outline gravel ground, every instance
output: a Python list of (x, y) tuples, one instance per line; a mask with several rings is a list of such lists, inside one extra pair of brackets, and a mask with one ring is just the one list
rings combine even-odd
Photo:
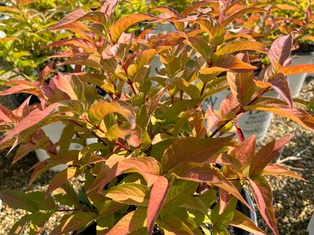
[[(314, 134), (302, 128), (293, 122), (285, 118), (274, 116), (268, 133), (265, 139), (265, 143), (283, 136), (292, 135), (296, 135), (293, 139), (283, 150), (281, 154), (281, 159), (286, 159), (283, 163), (292, 168), (309, 182), (305, 182), (286, 177), (280, 178), (279, 180), (272, 177), (268, 177), (269, 182), (274, 192), (274, 202), (275, 212), (278, 219), (278, 226), (280, 234), (284, 235), (288, 234), (295, 235), (304, 235), (308, 234), (306, 231), (307, 225), (314, 211)], [(13, 153), (6, 157), (7, 149), (0, 151), (0, 189), (15, 189), (32, 191), (42, 189), (46, 189), (50, 179), (54, 176), (54, 172), (49, 172), (44, 175), (32, 185), (28, 187), (28, 182), (31, 173), (27, 170), (37, 161), (35, 156), (31, 154), (12, 166), (11, 163)], [(16, 220), (17, 221), (25, 212), (18, 210), (13, 210), (3, 203), (2, 211), (0, 213), (0, 234), (6, 235)], [(308, 78), (300, 95), (306, 98), (314, 95), (307, 90), (314, 88), (314, 78)], [(49, 234), (55, 223), (61, 217), (59, 215), (52, 218), (47, 225), (43, 234)], [(272, 234), (258, 214), (258, 222), (260, 227), (268, 234)], [(12, 107), (11, 100), (4, 97), (0, 97), (0, 103), (8, 107)], [(298, 159), (292, 160), (287, 159), (289, 157), (295, 157)], [(25, 234), (28, 234), (27, 229)]]

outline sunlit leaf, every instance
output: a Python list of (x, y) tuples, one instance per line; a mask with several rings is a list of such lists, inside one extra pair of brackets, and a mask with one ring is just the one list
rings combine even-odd
[(309, 114), (304, 110), (300, 108), (294, 107), (290, 108), (288, 104), (284, 101), (276, 98), (268, 97), (260, 97), (258, 100), (251, 105), (244, 108), (247, 110), (258, 110), (275, 113), (281, 116), (286, 117), (296, 122), (302, 126), (313, 131), (314, 129), (314, 117)]
[(180, 218), (177, 216), (173, 214), (167, 214), (158, 220), (158, 225), (159, 223), (160, 227), (166, 231), (166, 234), (172, 234), (189, 235), (193, 235), (195, 234), (191, 228)]
[(277, 222), (275, 216), (274, 209), (272, 203), (273, 197), (271, 188), (266, 180), (262, 176), (258, 176), (253, 179), (249, 179), (250, 184), (252, 188), (253, 195), (258, 208), (261, 214), (265, 221), (271, 229), (274, 234), (279, 235), (279, 232), (277, 228)]
[(235, 227), (241, 228), (241, 229), (249, 232), (255, 235), (261, 235), (265, 234), (253, 221), (242, 213), (237, 210), (235, 211), (234, 212), (234, 216), (230, 224), (231, 225)]
[(123, 183), (125, 184), (120, 184), (109, 189), (106, 194), (106, 197), (110, 198), (115, 201), (126, 204), (131, 205), (143, 206), (147, 206), (148, 204), (148, 198), (150, 189), (146, 186), (140, 184), (132, 183)]
[(294, 136), (288, 136), (276, 141), (273, 141), (267, 144), (259, 150), (252, 160), (250, 165), (250, 169), (249, 173), (250, 177), (261, 174), (263, 170), (271, 160), (275, 158), (282, 147), (286, 145), (292, 138)]
[(296, 173), (292, 171), (287, 167), (277, 164), (270, 163), (263, 169), (262, 174), (262, 175), (266, 175), (281, 176), (286, 176), (296, 178), (302, 180), (306, 180)]
[(271, 46), (268, 53), (268, 57), (270, 58), (272, 65), (274, 65), (274, 67), (277, 63), (283, 67), (286, 63), (290, 56), (292, 44), (292, 36), (290, 35), (285, 35), (287, 36), (283, 36), (276, 39)]
[(161, 210), (165, 199), (169, 190), (169, 185), (168, 180), (164, 177), (162, 176), (158, 178), (158, 179), (154, 184), (151, 191), (149, 202), (147, 210), (147, 230), (148, 234), (152, 234), (157, 216)]
[(145, 227), (146, 221), (146, 211), (145, 209), (137, 208), (137, 210), (133, 211), (130, 212), (120, 219), (116, 225), (106, 234), (109, 235), (126, 235), (131, 233), (131, 232), (143, 227)]
[(266, 48), (264, 44), (256, 41), (234, 41), (236, 42), (229, 43), (219, 48), (215, 53), (216, 55), (220, 56), (230, 54), (236, 52), (253, 50), (251, 51), (257, 51), (263, 53), (267, 53)]
[(284, 74), (286, 76), (287, 76), (295, 74), (310, 73), (314, 73), (314, 65), (312, 64), (299, 64), (297, 65), (293, 65), (281, 68), (279, 71), (276, 72)]

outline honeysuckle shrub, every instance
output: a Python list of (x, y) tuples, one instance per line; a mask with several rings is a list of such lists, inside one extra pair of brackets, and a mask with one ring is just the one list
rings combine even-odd
[[(11, 87), (2, 92), (1, 96), (22, 92), (37, 96), (40, 102), (30, 105), (28, 99), (15, 110), (9, 110), (0, 104), (0, 128), (7, 134), (0, 142), (0, 148), (18, 148), (12, 163), (18, 162), (34, 149), (44, 149), (51, 157), (32, 166), (31, 184), (46, 171), (59, 164), (67, 164), (68, 168), (58, 173), (51, 179), (47, 191), (27, 192), (6, 189), (0, 191), (0, 198), (11, 207), (28, 211), (12, 228), (10, 232), (17, 234), (27, 225), (31, 234), (39, 233), (48, 219), (55, 213), (65, 213), (50, 234), (65, 234), (75, 230), (79, 232), (96, 222), (97, 234), (151, 234), (157, 230), (167, 234), (227, 234), (226, 226), (230, 225), (258, 234), (264, 234), (248, 217), (236, 210), (237, 200), (249, 207), (240, 192), (244, 186), (251, 188), (257, 208), (274, 234), (279, 234), (274, 213), (272, 191), (264, 175), (295, 177), (303, 181), (300, 176), (283, 166), (271, 162), (280, 150), (293, 136), (289, 136), (270, 142), (257, 150), (255, 135), (245, 140), (236, 120), (243, 113), (256, 110), (274, 113), (293, 120), (305, 128), (314, 131), (314, 118), (303, 109), (296, 107), (292, 100), (286, 79), (287, 75), (314, 71), (314, 65), (289, 65), (293, 37), (289, 35), (278, 38), (270, 47), (249, 37), (238, 34), (232, 24), (244, 15), (262, 10), (256, 7), (246, 8), (238, 2), (201, 2), (191, 6), (180, 13), (168, 7), (156, 7), (148, 14), (132, 14), (116, 20), (112, 14), (119, 1), (107, 0), (98, 11), (75, 10), (50, 28), (54, 32), (68, 30), (77, 33), (75, 38), (52, 42), (51, 48), (67, 46), (71, 48), (54, 56), (64, 60), (63, 65), (75, 65), (73, 73), (64, 73), (56, 71), (52, 62), (42, 70), (39, 80), (35, 82), (22, 80), (10, 81), (5, 85)], [(137, 36), (133, 33), (126, 33), (129, 27), (140, 22), (154, 25), (166, 22), (174, 24), (175, 32), (152, 35), (147, 29)], [(216, 111), (209, 106), (206, 112), (201, 109), (201, 104), (212, 95), (224, 89), (230, 89), (230, 93)], [(54, 145), (41, 127), (55, 122), (62, 122), (65, 126), (59, 141)], [(270, 64), (255, 77), (254, 72), (257, 68), (251, 64), (249, 54), (253, 50), (269, 58)], [(78, 192), (74, 190), (70, 180), (77, 177), (85, 179), (82, 190)], [(284, 99), (262, 96), (271, 89), (279, 93)], [(81, 149), (70, 149), (72, 142), (81, 145)], [(99, 94), (99, 88), (106, 92), (105, 96)]]

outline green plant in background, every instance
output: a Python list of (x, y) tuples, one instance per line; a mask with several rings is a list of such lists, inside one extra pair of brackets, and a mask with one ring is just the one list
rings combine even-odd
[[(31, 234), (40, 233), (46, 221), (55, 213), (65, 213), (51, 234), (64, 234), (74, 231), (80, 232), (95, 223), (98, 234), (228, 234), (226, 227), (230, 225), (258, 234), (264, 234), (250, 219), (236, 209), (237, 201), (247, 204), (240, 193), (244, 185), (251, 187), (258, 209), (274, 234), (279, 234), (272, 204), (272, 191), (264, 176), (269, 175), (302, 178), (285, 167), (271, 163), (281, 149), (292, 137), (284, 137), (266, 144), (260, 150), (256, 150), (256, 139), (254, 135), (245, 141), (237, 124), (238, 117), (245, 112), (256, 111), (271, 112), (292, 119), (305, 128), (314, 131), (314, 117), (302, 109), (294, 106), (285, 77), (291, 74), (314, 71), (314, 65), (287, 66), (293, 41), (291, 35), (281, 37), (274, 41), (269, 50), (266, 45), (249, 36), (243, 37), (232, 24), (244, 15), (261, 10), (226, 1), (225, 6), (215, 2), (200, 2), (179, 13), (167, 7), (158, 7), (151, 10), (151, 14), (131, 14), (118, 19), (114, 19), (114, 7), (119, 1), (109, 0), (97, 11), (75, 10), (50, 28), (54, 31), (73, 30), (76, 34), (75, 38), (53, 42), (50, 46), (54, 48), (66, 46), (72, 48), (59, 54), (67, 57), (62, 65), (76, 65), (72, 73), (55, 73), (52, 62), (43, 70), (37, 82), (21, 80), (7, 83), (10, 88), (0, 94), (4, 96), (24, 92), (36, 95), (41, 103), (29, 105), (27, 99), (18, 109), (11, 111), (0, 105), (0, 128), (7, 134), (0, 142), (0, 148), (19, 148), (12, 162), (17, 162), (35, 149), (45, 149), (51, 158), (34, 165), (30, 183), (54, 166), (67, 163), (68, 168), (56, 174), (50, 182), (46, 192), (25, 192), (14, 190), (0, 190), (0, 198), (11, 207), (25, 210), (29, 212), (14, 225), (10, 232), (17, 234), (28, 224)], [(127, 33), (129, 27), (140, 22), (155, 23), (161, 21), (171, 22), (176, 28), (175, 32), (147, 36), (147, 30), (139, 34)], [(257, 68), (249, 63), (247, 51), (257, 51), (268, 56), (270, 63), (262, 80), (255, 79), (254, 72)], [(230, 93), (215, 112), (210, 108), (206, 112), (201, 109), (202, 102), (215, 93), (230, 88)], [(61, 121), (66, 124), (59, 141), (54, 144), (42, 130), (42, 126)], [(76, 193), (70, 180), (77, 177), (84, 178), (83, 189)], [(157, 55), (163, 66), (153, 73), (151, 62)], [(284, 99), (262, 96), (271, 89), (276, 90)], [(70, 149), (71, 143), (81, 144), (81, 149)], [(105, 97), (98, 94), (97, 86), (107, 92)], [(93, 72), (82, 71), (83, 66), (91, 68)], [(238, 134), (238, 139), (234, 137), (234, 129)]]
[(0, 12), (2, 16), (0, 20), (0, 30), (3, 35), (0, 41), (0, 55), (1, 63), (0, 76), (9, 72), (11, 77), (21, 76), (28, 80), (37, 80), (40, 72), (48, 63), (52, 55), (56, 54), (57, 50), (47, 47), (53, 41), (72, 37), (74, 33), (67, 31), (57, 33), (47, 30), (47, 27), (53, 25), (68, 13), (77, 8), (82, 7), (88, 8), (93, 7), (100, 7), (101, 3), (98, 1), (84, 0), (86, 1), (74, 1), (70, 0), (64, 1), (57, 0), (47, 1), (36, 0), (34, 1), (6, 1), (6, 6), (0, 6)]
[(293, 35), (294, 45), (292, 50), (310, 51), (314, 49), (309, 47), (313, 47), (314, 37), (314, 17), (313, 13), (314, 9), (314, 5), (312, 1), (306, 0), (300, 0), (296, 1), (288, 0), (287, 1), (281, 0), (269, 1), (271, 0), (254, 0), (246, 5), (251, 7), (254, 6), (263, 8), (268, 11), (260, 15), (258, 14), (253, 14), (239, 21), (240, 24), (254, 31), (253, 35), (258, 38), (259, 38), (269, 45), (277, 38), (283, 35), (291, 34)]

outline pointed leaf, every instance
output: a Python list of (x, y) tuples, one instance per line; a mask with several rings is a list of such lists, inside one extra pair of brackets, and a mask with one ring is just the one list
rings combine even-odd
[(151, 191), (149, 202), (147, 210), (147, 228), (148, 234), (152, 234), (157, 216), (161, 210), (165, 199), (169, 190), (169, 186), (168, 181), (165, 177), (162, 176), (158, 178), (158, 179), (154, 184)]
[(256, 225), (252, 220), (242, 213), (236, 210), (235, 212), (234, 210), (234, 216), (230, 224), (231, 225), (235, 227), (241, 228), (241, 229), (249, 232), (255, 235), (263, 235), (264, 233), (260, 228), (256, 226)]
[(265, 221), (271, 229), (272, 230), (274, 234), (279, 235), (279, 233), (277, 227), (277, 223), (272, 203), (273, 197), (271, 188), (266, 180), (261, 176), (254, 177), (254, 180), (250, 179), (249, 180), (255, 201), (260, 212)]
[(235, 147), (230, 154), (240, 161), (241, 165), (241, 169), (243, 169), (248, 166), (251, 162), (255, 155), (256, 143), (256, 135), (252, 135), (249, 139)]
[(84, 10), (80, 9), (79, 9), (70, 13), (63, 18), (57, 23), (48, 29), (52, 30), (56, 30), (61, 29), (66, 25), (70, 23), (74, 22), (86, 14)]
[(215, 53), (216, 55), (220, 56), (235, 53), (233, 52), (248, 51), (248, 50), (257, 51), (263, 53), (267, 53), (266, 48), (266, 46), (262, 43), (255, 41), (234, 41), (236, 42), (229, 43), (219, 48)]
[(80, 171), (75, 167), (68, 167), (55, 175), (51, 180), (49, 184), (49, 186), (46, 192), (46, 196), (47, 195), (51, 194), (54, 190), (60, 187), (70, 179), (80, 174)]
[(206, 183), (215, 185), (231, 194), (238, 199), (249, 208), (251, 207), (248, 204), (243, 198), (237, 188), (226, 178), (216, 170), (214, 169), (209, 165), (204, 165), (196, 163), (186, 163), (188, 164), (183, 164), (175, 168), (174, 167), (173, 174), (175, 175), (179, 178), (182, 179), (189, 180), (197, 182), (206, 182)]
[(10, 110), (0, 104), (0, 120), (4, 121), (6, 123), (17, 123), (19, 122), (19, 118)]
[(136, 230), (145, 226), (146, 220), (146, 211), (147, 210), (139, 208), (135, 211), (130, 212), (120, 219), (116, 225), (106, 234), (108, 235), (127, 235)]
[(258, 110), (275, 113), (281, 116), (286, 117), (296, 122), (302, 126), (313, 131), (314, 131), (314, 117), (309, 114), (304, 110), (300, 108), (294, 107), (290, 108), (288, 104), (284, 101), (277, 98), (267, 97), (260, 97), (258, 100), (251, 105), (244, 108), (247, 110)]
[(250, 165), (249, 176), (252, 177), (261, 174), (263, 170), (271, 160), (275, 158), (282, 147), (286, 145), (292, 138), (294, 136), (290, 136), (282, 138), (279, 140), (270, 142), (259, 150), (252, 160), (251, 164)]
[(72, 212), (74, 213), (64, 215), (61, 220), (59, 224), (51, 233), (52, 234), (57, 235), (66, 234), (73, 231), (78, 230), (86, 226), (96, 219), (97, 217), (97, 213), (93, 212), (77, 211)]
[(234, 56), (230, 55), (226, 55), (226, 56), (219, 57), (219, 59), (218, 60), (214, 62), (214, 66), (224, 68), (234, 72), (248, 72), (253, 71), (257, 69), (256, 67), (244, 62), (238, 58)]
[(270, 81), (271, 84), (273, 89), (277, 91), (278, 95), (279, 93), (289, 105), (289, 106), (291, 109), (293, 105), (292, 101), (292, 98), (290, 90), (287, 79), (286, 78), (282, 73), (276, 73)]
[(110, 167), (105, 165), (97, 174), (97, 176), (91, 188), (87, 190), (88, 192), (99, 189), (99, 191), (104, 188), (104, 186), (108, 183), (114, 178), (121, 174), (125, 171), (132, 172), (138, 172), (143, 176), (147, 183), (148, 187), (151, 187), (159, 177), (161, 169), (161, 167), (158, 161), (151, 157), (138, 157), (134, 158), (119, 160), (114, 166)]
[(189, 181), (181, 180), (177, 180), (172, 184), (167, 196), (164, 202), (162, 209), (161, 214), (165, 214), (170, 213), (184, 203), (189, 201), (192, 197), (199, 185), (199, 183)]
[(139, 22), (147, 20), (152, 20), (155, 18), (148, 15), (142, 14), (132, 14), (119, 19), (110, 27), (110, 32), (112, 41), (113, 41), (115, 44), (123, 32), (131, 26)]
[(133, 63), (127, 68), (128, 74), (131, 78), (145, 65), (148, 65), (158, 52), (157, 50), (153, 49), (147, 49), (138, 54), (135, 59)]
[(314, 65), (312, 64), (300, 64), (296, 65), (293, 65), (281, 68), (278, 72), (284, 74), (286, 76), (287, 76), (295, 74), (310, 73), (314, 73)]
[(286, 62), (289, 58), (291, 53), (292, 41), (292, 36), (290, 35), (285, 35), (287, 36), (282, 36), (276, 39), (271, 46), (268, 53), (268, 57), (270, 58), (271, 62), (272, 65), (276, 67), (277, 64), (281, 65), (283, 67), (286, 63)]
[(157, 221), (159, 222), (158, 223), (162, 229), (163, 229), (167, 232), (165, 234), (173, 235), (177, 234), (184, 235), (193, 235), (195, 234), (191, 228), (180, 218), (177, 216), (173, 214), (167, 214)]
[(277, 164), (275, 164), (269, 163), (264, 169), (262, 173), (262, 175), (266, 175), (281, 176), (286, 176), (296, 178), (305, 181), (305, 179), (301, 177), (301, 176), (296, 173), (292, 171), (288, 168), (284, 166)]
[(11, 207), (15, 209), (21, 209), (33, 212), (38, 210), (38, 208), (36, 204), (33, 201), (29, 200), (25, 193), (21, 191), (15, 190), (9, 190), (5, 189), (0, 191), (0, 199)]
[(121, 115), (127, 119), (131, 125), (131, 128), (134, 129), (136, 124), (135, 121), (135, 115), (133, 111), (131, 106), (127, 103), (121, 102), (110, 102), (103, 101), (95, 103), (90, 109), (89, 112), (89, 118), (92, 124), (93, 124), (98, 126), (104, 117), (111, 113), (117, 113)]
[(231, 140), (233, 136), (230, 136), (222, 138), (208, 138), (202, 139), (198, 138), (190, 137), (179, 139), (170, 145), (166, 150), (163, 155), (161, 159), (161, 163), (164, 168), (165, 173), (174, 167), (179, 164), (190, 162), (195, 162), (202, 163), (208, 159), (214, 154), (227, 145)]
[(255, 85), (254, 80), (254, 76), (253, 72), (249, 72), (245, 73), (240, 73), (233, 75), (231, 72), (227, 77), (231, 91), (235, 97), (236, 97), (240, 104), (244, 106), (251, 101), (254, 90)]
[(131, 183), (123, 183), (125, 184), (120, 184), (109, 189), (106, 194), (106, 197), (110, 198), (115, 201), (129, 205), (143, 206), (147, 206), (148, 204), (148, 197), (149, 189), (147, 186), (139, 184)]

